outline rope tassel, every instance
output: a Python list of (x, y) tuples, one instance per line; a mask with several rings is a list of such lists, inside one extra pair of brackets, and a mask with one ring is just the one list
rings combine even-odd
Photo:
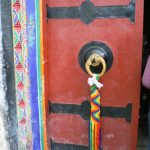
[(94, 75), (93, 78), (90, 78), (89, 77), (88, 82), (91, 87), (91, 112), (90, 121), (90, 125), (89, 129), (90, 128), (89, 132), (90, 138), (89, 137), (90, 141), (90, 150), (100, 150), (101, 148), (101, 125), (100, 108), (100, 98), (99, 87), (100, 89), (103, 85), (102, 84), (98, 82), (99, 78), (98, 75)]

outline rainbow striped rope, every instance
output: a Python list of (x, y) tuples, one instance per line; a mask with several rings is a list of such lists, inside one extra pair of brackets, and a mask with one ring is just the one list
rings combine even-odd
[[(99, 90), (96, 84), (93, 81), (93, 85), (91, 87), (91, 109), (90, 124), (90, 134), (89, 132), (90, 138), (89, 136), (90, 144), (90, 150), (100, 150), (101, 148), (101, 123), (100, 119), (101, 121), (100, 112), (100, 95)], [(96, 77), (97, 83), (99, 79), (98, 75), (97, 74)]]

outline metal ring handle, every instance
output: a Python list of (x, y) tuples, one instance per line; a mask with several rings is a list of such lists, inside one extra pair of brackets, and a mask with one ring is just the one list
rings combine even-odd
[[(85, 66), (87, 73), (91, 76), (93, 76), (95, 74), (91, 71), (90, 66), (94, 66), (95, 67), (97, 65), (102, 64), (102, 71), (97, 75), (100, 77), (104, 75), (106, 71), (106, 63), (103, 57), (97, 54), (92, 54), (88, 59), (85, 64)], [(94, 63), (93, 61), (94, 59)]]

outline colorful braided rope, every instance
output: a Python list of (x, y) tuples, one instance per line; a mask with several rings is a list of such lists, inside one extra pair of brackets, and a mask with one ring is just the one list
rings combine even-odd
[[(99, 90), (95, 84), (93, 82), (93, 85), (91, 87), (91, 109), (90, 124), (90, 135), (89, 133), (90, 137), (89, 139), (90, 141), (90, 150), (100, 150), (101, 146), (101, 123), (100, 119), (101, 121), (100, 112), (100, 95)], [(96, 76), (97, 81), (100, 79), (98, 78), (100, 77)]]

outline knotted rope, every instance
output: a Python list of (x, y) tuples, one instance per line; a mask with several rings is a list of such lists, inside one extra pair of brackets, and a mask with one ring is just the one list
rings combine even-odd
[(90, 121), (90, 125), (89, 129), (90, 128), (89, 132), (90, 138), (89, 136), (90, 144), (90, 150), (100, 150), (101, 146), (101, 119), (100, 114), (101, 116), (100, 111), (101, 113), (100, 108), (100, 101), (101, 103), (99, 89), (104, 86), (100, 83), (99, 82), (100, 77), (99, 76), (94, 74), (93, 77), (88, 79), (88, 83), (91, 87), (91, 112)]

